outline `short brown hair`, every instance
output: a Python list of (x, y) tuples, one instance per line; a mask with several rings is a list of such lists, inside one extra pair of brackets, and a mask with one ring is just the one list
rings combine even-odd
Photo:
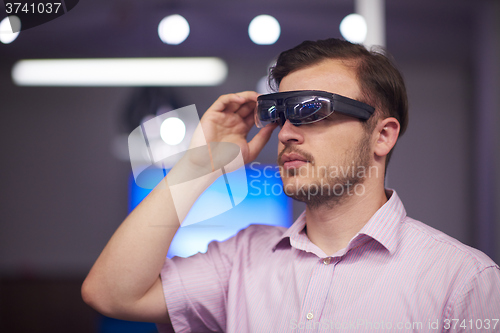
[[(291, 49), (283, 52), (279, 56), (275, 66), (270, 69), (270, 85), (277, 89), (283, 78), (292, 72), (318, 63), (327, 59), (336, 59), (353, 61), (362, 96), (360, 100), (376, 108), (375, 114), (366, 122), (368, 128), (373, 129), (377, 119), (391, 117), (396, 118), (400, 124), (399, 136), (403, 135), (407, 127), (408, 121), (408, 103), (406, 89), (402, 75), (395, 65), (391, 56), (382, 49), (375, 51), (368, 51), (363, 45), (355, 44), (339, 39), (331, 38), (326, 40), (306, 41)], [(392, 149), (386, 157), (386, 166), (392, 154)]]

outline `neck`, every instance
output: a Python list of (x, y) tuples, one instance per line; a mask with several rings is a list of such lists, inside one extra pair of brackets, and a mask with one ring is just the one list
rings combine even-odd
[(306, 207), (306, 216), (307, 234), (310, 240), (329, 256), (346, 247), (351, 239), (356, 235), (376, 212), (387, 200), (383, 184), (373, 185), (365, 184), (365, 190), (363, 195), (354, 194), (345, 198), (333, 206), (324, 205), (316, 207)]

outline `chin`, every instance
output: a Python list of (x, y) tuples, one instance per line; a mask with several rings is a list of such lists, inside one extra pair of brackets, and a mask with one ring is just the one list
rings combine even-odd
[(362, 196), (365, 192), (364, 178), (349, 177), (331, 178), (322, 177), (311, 179), (297, 175), (293, 176), (282, 177), (284, 194), (296, 200), (304, 202), (311, 208), (319, 207), (324, 205), (332, 207), (354, 196)]
[(283, 189), (286, 195), (293, 197), (300, 191), (308, 192), (311, 185), (314, 184), (314, 181), (305, 177), (302, 177), (298, 175), (293, 176), (289, 176), (281, 177), (283, 184)]

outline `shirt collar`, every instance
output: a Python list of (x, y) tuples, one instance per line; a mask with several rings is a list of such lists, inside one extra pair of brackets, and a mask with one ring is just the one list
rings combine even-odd
[(276, 244), (273, 249), (273, 251), (281, 247), (287, 247), (292, 246), (298, 249), (302, 250), (307, 251), (307, 247), (308, 243), (311, 243), (305, 232), (306, 223), (305, 210), (297, 219), (285, 232)]
[[(386, 193), (388, 200), (370, 219), (349, 243), (346, 250), (359, 246), (366, 241), (366, 236), (375, 240), (385, 247), (392, 255), (397, 247), (399, 238), (400, 222), (407, 216), (402, 202), (395, 191), (388, 189)], [(305, 232), (306, 220), (304, 211), (284, 234), (274, 246), (273, 251), (279, 248), (291, 246), (303, 251), (317, 253), (322, 251), (314, 244), (310, 241)]]
[(380, 243), (392, 254), (393, 254), (397, 247), (399, 239), (401, 223), (406, 216), (407, 215), (403, 204), (395, 190), (386, 189), (386, 194), (389, 199), (370, 219), (360, 231), (353, 239), (355, 239), (360, 235), (366, 235)]

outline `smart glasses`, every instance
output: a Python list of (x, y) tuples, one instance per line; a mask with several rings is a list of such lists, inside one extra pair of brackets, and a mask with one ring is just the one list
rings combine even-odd
[(261, 128), (270, 123), (276, 122), (282, 127), (287, 119), (295, 126), (317, 122), (331, 115), (334, 111), (364, 120), (368, 120), (374, 112), (375, 108), (364, 103), (339, 95), (323, 91), (309, 90), (301, 90), (275, 93), (262, 95), (258, 97), (255, 112), (255, 122), (257, 127)]

